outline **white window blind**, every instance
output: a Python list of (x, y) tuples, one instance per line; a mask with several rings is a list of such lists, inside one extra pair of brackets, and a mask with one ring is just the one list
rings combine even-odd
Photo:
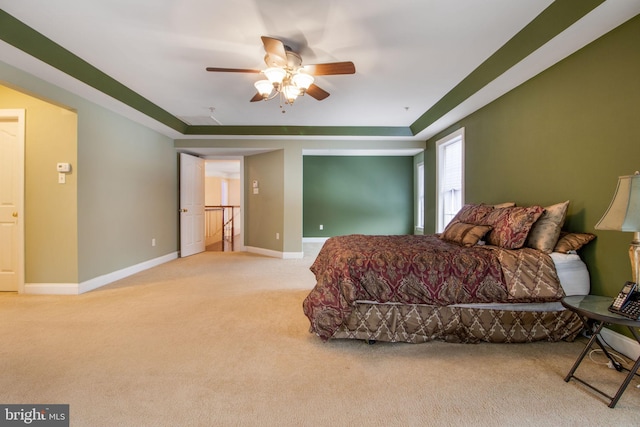
[(461, 163), (461, 151), (462, 145), (459, 140), (444, 146), (444, 170), (442, 188), (441, 188), (443, 192), (448, 192), (452, 190), (456, 191), (461, 190), (462, 186)]
[(437, 232), (442, 232), (447, 225), (455, 215), (462, 207), (464, 196), (464, 128), (438, 141), (437, 142), (437, 160), (438, 176), (437, 192), (438, 196), (437, 205)]

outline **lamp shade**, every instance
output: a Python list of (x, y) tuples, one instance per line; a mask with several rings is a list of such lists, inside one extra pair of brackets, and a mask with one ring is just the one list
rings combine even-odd
[(269, 96), (273, 89), (273, 87), (272, 83), (268, 80), (260, 80), (256, 82), (255, 81), (254, 85), (261, 96), (265, 97), (265, 98)]
[(307, 90), (309, 87), (314, 81), (314, 77), (308, 74), (301, 72), (297, 72), (299, 73), (294, 74), (292, 78), (292, 82), (299, 88), (303, 90)]
[(293, 85), (285, 85), (283, 88), (283, 93), (286, 100), (289, 104), (294, 104), (292, 103), (296, 100), (300, 93), (300, 89), (297, 87)]
[(275, 67), (271, 67), (263, 71), (263, 73), (272, 84), (278, 85), (282, 83), (287, 74), (285, 70), (281, 68)]
[(636, 232), (640, 232), (640, 175), (637, 171), (635, 175), (623, 176), (619, 177), (617, 188), (611, 203), (604, 215), (596, 225), (595, 228), (601, 230), (612, 230)]

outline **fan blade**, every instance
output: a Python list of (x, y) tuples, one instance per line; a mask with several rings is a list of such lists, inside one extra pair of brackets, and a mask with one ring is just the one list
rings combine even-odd
[(247, 69), (225, 68), (211, 67), (207, 67), (206, 70), (212, 72), (228, 72), (249, 73), (260, 73), (261, 71), (262, 70)]
[(343, 62), (339, 62), (321, 64), (307, 65), (302, 68), (310, 74), (318, 76), (323, 75), (330, 75), (351, 74), (355, 74), (355, 65), (350, 61)]
[(283, 67), (287, 65), (287, 58), (286, 51), (284, 43), (280, 40), (269, 37), (263, 36), (261, 37), (266, 53), (265, 60), (266, 64), (270, 67)]
[(260, 93), (256, 93), (252, 99), (251, 98), (250, 102), (254, 102), (261, 101), (264, 99), (262, 95)]
[(330, 94), (324, 90), (314, 84), (311, 84), (305, 93), (319, 101), (323, 100), (329, 96)]

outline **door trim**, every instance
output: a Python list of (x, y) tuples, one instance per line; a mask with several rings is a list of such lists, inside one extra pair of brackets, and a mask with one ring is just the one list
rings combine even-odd
[(204, 208), (204, 182), (205, 176), (204, 169), (205, 163), (204, 159), (184, 153), (180, 153), (180, 170), (179, 174), (180, 180), (180, 197), (179, 213), (180, 223), (180, 257), (184, 257), (205, 251)]
[(17, 168), (18, 178), (16, 182), (18, 198), (16, 205), (18, 213), (16, 250), (17, 252), (17, 290), (19, 294), (25, 293), (25, 208), (25, 148), (26, 144), (25, 137), (25, 109), (0, 109), (0, 120), (5, 121), (9, 121), (16, 120), (18, 124), (18, 143), (20, 146), (18, 150)]

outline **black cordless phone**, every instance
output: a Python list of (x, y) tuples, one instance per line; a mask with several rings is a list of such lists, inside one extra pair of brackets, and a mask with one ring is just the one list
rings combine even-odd
[(609, 311), (628, 317), (635, 320), (640, 320), (640, 294), (637, 290), (637, 284), (632, 282), (626, 282), (622, 289), (609, 308)]

